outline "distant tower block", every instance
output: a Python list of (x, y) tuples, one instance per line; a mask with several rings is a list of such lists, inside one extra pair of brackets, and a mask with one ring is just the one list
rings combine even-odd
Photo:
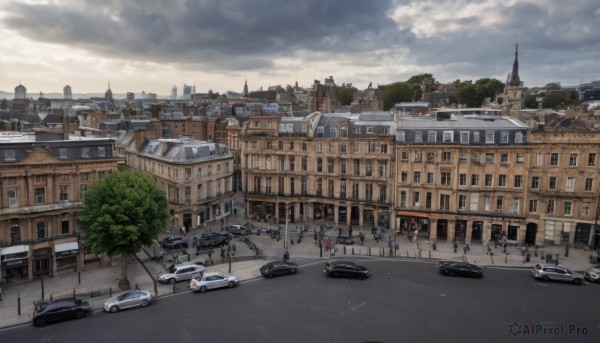
[(69, 85), (65, 85), (63, 89), (63, 95), (64, 99), (73, 99), (71, 86)]

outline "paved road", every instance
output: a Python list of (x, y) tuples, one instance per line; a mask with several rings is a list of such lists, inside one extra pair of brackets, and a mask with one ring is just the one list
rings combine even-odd
[[(373, 271), (373, 276), (366, 280), (331, 279), (322, 275), (323, 262), (305, 263), (297, 275), (248, 281), (236, 288), (212, 291), (202, 294), (186, 292), (164, 297), (148, 308), (111, 314), (96, 312), (88, 318), (50, 325), (41, 329), (26, 325), (0, 331), (0, 342), (67, 342), (84, 340), (88, 342), (360, 342), (368, 340), (386, 342), (412, 341), (417, 342), (531, 342), (596, 342), (600, 331), (600, 318), (597, 305), (599, 285), (591, 284), (580, 286), (558, 283), (542, 283), (530, 278), (528, 270), (486, 268), (484, 279), (475, 279), (441, 276), (434, 263), (402, 261), (398, 260), (355, 258)], [(546, 329), (563, 328), (568, 331), (571, 325), (588, 333), (577, 335), (535, 335), (511, 334), (510, 327), (515, 323), (523, 331), (530, 327)]]

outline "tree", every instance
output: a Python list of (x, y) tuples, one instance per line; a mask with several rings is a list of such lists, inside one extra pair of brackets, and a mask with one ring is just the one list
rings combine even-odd
[(93, 253), (98, 254), (105, 253), (110, 256), (121, 255), (121, 277), (118, 284), (121, 289), (129, 289), (130, 285), (127, 276), (127, 260), (130, 255), (139, 252), (143, 245), (151, 245), (153, 240), (157, 239), (160, 231), (165, 228), (169, 218), (166, 195), (158, 186), (147, 177), (140, 173), (113, 172), (91, 185), (84, 194), (82, 208), (78, 216), (78, 225), (84, 233), (84, 242), (90, 246)]
[(435, 79), (432, 74), (425, 73), (425, 74), (414, 75), (406, 81), (413, 93), (413, 97), (414, 101), (420, 101), (422, 97), (423, 93), (423, 89), (424, 87), (426, 92), (432, 92), (438, 89), (439, 83)]
[(466, 105), (468, 107), (477, 107), (482, 104), (478, 101), (476, 95), (476, 88), (472, 81), (468, 80), (469, 81), (463, 81), (458, 88), (455, 95), (458, 102), (460, 104)]
[(353, 94), (358, 90), (350, 84), (346, 85), (347, 84), (343, 84), (341, 87), (337, 87), (336, 90), (336, 96), (338, 101), (344, 106), (350, 105), (353, 99)]
[(383, 97), (383, 106), (384, 110), (391, 109), (396, 103), (403, 102), (408, 102), (412, 101), (412, 92), (409, 85), (404, 82), (397, 82), (392, 84), (385, 86)]

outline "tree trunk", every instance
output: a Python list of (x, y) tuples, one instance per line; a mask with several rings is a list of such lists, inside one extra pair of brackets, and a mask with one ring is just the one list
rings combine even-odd
[(127, 273), (128, 259), (129, 255), (126, 253), (122, 253), (121, 258), (121, 276), (118, 282), (118, 285), (122, 290), (126, 290), (130, 289), (130, 283), (127, 277)]

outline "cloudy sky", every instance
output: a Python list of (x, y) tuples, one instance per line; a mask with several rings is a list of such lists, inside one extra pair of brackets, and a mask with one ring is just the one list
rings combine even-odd
[(351, 83), (358, 88), (407, 80), (412, 74), (429, 73), (442, 82), (492, 77), (504, 82), (512, 67), (515, 44), (519, 44), (520, 77), (526, 86), (542, 86), (550, 82), (572, 85), (600, 79), (600, 3), (595, 0), (349, 0), (3, 0), (0, 9), (0, 90), (12, 93), (19, 83), (26, 86), (30, 95), (36, 92), (62, 92), (63, 85), (71, 85), (74, 93), (105, 92), (109, 81), (114, 93), (147, 91), (167, 96), (175, 83), (181, 95), (182, 84), (195, 84), (197, 92), (241, 91), (246, 79), (250, 90), (295, 83), (307, 88), (315, 80), (333, 76), (337, 84)]

